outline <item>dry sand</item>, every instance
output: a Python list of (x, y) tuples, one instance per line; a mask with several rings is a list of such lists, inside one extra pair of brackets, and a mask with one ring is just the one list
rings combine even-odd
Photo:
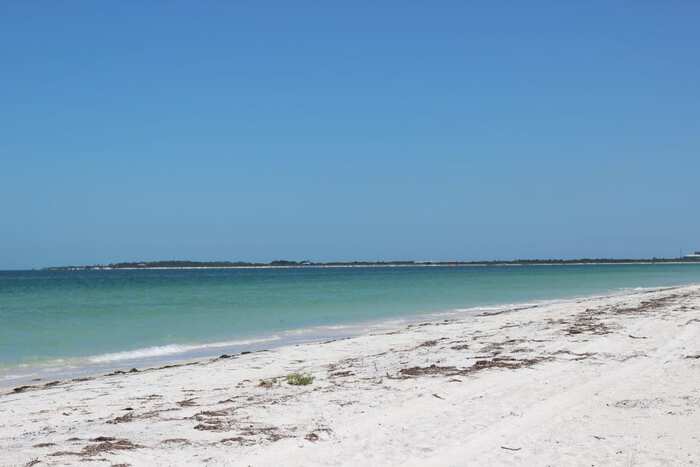
[[(104, 465), (109, 466), (214, 465), (417, 465), (691, 465), (700, 463), (700, 285), (622, 295), (573, 300), (486, 315), (412, 325), (404, 329), (321, 344), (310, 344), (170, 367), (25, 388), (0, 396), (0, 465)], [(316, 379), (307, 386), (290, 386), (283, 378), (291, 372), (311, 373)]]

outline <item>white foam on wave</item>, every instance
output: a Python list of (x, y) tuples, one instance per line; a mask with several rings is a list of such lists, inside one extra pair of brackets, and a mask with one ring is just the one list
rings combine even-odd
[(8, 374), (4, 374), (0, 375), (0, 380), (9, 381), (29, 378), (33, 377), (37, 374), (35, 373), (28, 373), (20, 374), (6, 373)]
[(319, 338), (333, 338), (341, 336), (358, 335), (382, 329), (399, 327), (412, 321), (410, 319), (398, 318), (371, 320), (339, 324), (318, 325), (286, 330), (280, 333), (286, 342), (289, 338), (304, 342), (304, 338), (308, 338), (310, 343)]
[(291, 329), (283, 331), (282, 334), (286, 336), (297, 336), (311, 334), (319, 334), (324, 332), (337, 331), (344, 331), (366, 327), (366, 323), (348, 323), (350, 324), (327, 325), (320, 325), (298, 328)]
[(169, 345), (148, 347), (134, 350), (110, 353), (93, 356), (87, 358), (88, 362), (97, 364), (114, 362), (126, 360), (134, 360), (158, 357), (183, 353), (200, 350), (247, 345), (275, 341), (281, 338), (275, 335), (266, 338), (217, 342), (205, 344), (194, 345), (167, 344)]

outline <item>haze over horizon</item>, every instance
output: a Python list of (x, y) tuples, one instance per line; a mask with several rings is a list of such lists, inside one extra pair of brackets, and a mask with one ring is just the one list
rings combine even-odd
[(313, 3), (207, 3), (99, 4), (79, 1), (66, 4), (6, 2), (0, 7), (2, 134), (0, 141), (0, 269), (177, 259), (267, 262), (278, 259), (323, 261), (412, 259), (419, 260), (612, 257), (622, 258), (674, 257), (700, 249), (700, 92), (699, 31), (700, 4), (688, 2), (616, 4), (600, 1), (572, 4), (540, 1), (497, 7), (489, 3), (443, 2), (440, 7), (407, 2), (357, 3), (342, 7)]

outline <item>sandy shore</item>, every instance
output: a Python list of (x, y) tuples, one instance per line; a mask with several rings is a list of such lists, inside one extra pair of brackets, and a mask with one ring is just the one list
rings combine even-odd
[[(467, 318), (417, 324), (399, 330), (320, 344), (309, 344), (170, 367), (18, 389), (0, 396), (0, 465), (116, 465), (149, 466), (172, 465), (419, 465), (691, 465), (700, 463), (700, 285), (600, 298), (581, 299)], [(291, 386), (283, 378), (291, 372), (309, 373), (316, 379), (307, 386)]]

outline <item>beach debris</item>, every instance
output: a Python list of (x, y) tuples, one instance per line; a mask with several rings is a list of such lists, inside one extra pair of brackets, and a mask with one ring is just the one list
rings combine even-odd
[(423, 323), (409, 324), (407, 327), (407, 329), (409, 329), (417, 327), (420, 327), (431, 326), (435, 324), (431, 322), (425, 322)]
[(628, 334), (628, 337), (634, 339), (648, 339), (648, 337), (644, 336), (635, 336), (631, 334)]
[(116, 450), (130, 450), (142, 447), (126, 439), (120, 439), (116, 440), (105, 441), (95, 445), (89, 445), (83, 448), (82, 455), (87, 456), (93, 456), (105, 452), (112, 452)]
[(304, 436), (304, 439), (311, 442), (317, 442), (323, 438), (319, 434), (324, 434), (328, 436), (334, 431), (330, 427), (320, 426), (315, 429)]
[(190, 418), (193, 418), (197, 420), (199, 420), (205, 417), (222, 417), (230, 414), (230, 412), (226, 410), (222, 410), (214, 411), (211, 410), (207, 411), (202, 411)]
[(429, 340), (422, 343), (416, 346), (415, 349), (427, 347), (431, 347), (436, 346), (438, 342), (446, 340), (446, 338), (441, 338), (439, 339)]
[(134, 417), (134, 412), (130, 412), (126, 414), (115, 418), (106, 422), (108, 424), (114, 424), (125, 423), (133, 421)]
[[(513, 338), (498, 342), (487, 342), (483, 345), (479, 351), (495, 356), (507, 351), (506, 347), (513, 347), (518, 344), (522, 344), (528, 341), (525, 339), (511, 339)], [(458, 346), (460, 350), (469, 346), (465, 347)], [(452, 349), (456, 349), (453, 346)]]
[(452, 366), (438, 366), (434, 364), (427, 367), (414, 367), (401, 369), (399, 373), (404, 377), (431, 376), (451, 376), (468, 375), (472, 373), (486, 369), (493, 368), (516, 369), (529, 367), (538, 363), (552, 359), (548, 357), (543, 357), (531, 359), (515, 359), (500, 357), (494, 357), (489, 360), (485, 359), (476, 361), (472, 366), (464, 368), (459, 368)]
[(167, 365), (166, 365), (155, 368), (157, 370), (170, 369), (185, 366), (190, 364), (169, 364)]
[(478, 316), (495, 316), (503, 314), (526, 310), (531, 309), (538, 308), (540, 305), (527, 305), (525, 306), (506, 308), (506, 309), (493, 312), (484, 312), (479, 314)]
[(126, 413), (126, 414), (116, 417), (113, 419), (106, 421), (107, 424), (112, 424), (127, 423), (136, 420), (148, 419), (158, 417), (160, 413), (165, 412), (176, 411), (180, 409), (176, 408), (166, 408), (168, 409), (154, 410), (148, 411), (137, 415), (133, 410)]
[(437, 394), (433, 393), (432, 396), (441, 400), (445, 400), (444, 398)]
[(178, 444), (189, 445), (191, 444), (190, 440), (183, 438), (170, 438), (161, 441), (161, 444)]
[(140, 371), (136, 368), (131, 368), (131, 369), (127, 371), (121, 370), (116, 370), (112, 372), (105, 375), (106, 376), (111, 376), (122, 375), (130, 373), (137, 373)]
[(669, 304), (673, 301), (681, 298), (685, 298), (689, 296), (688, 294), (674, 294), (663, 297), (641, 301), (640, 305), (624, 308), (614, 308), (613, 311), (620, 314), (631, 314), (652, 311)]
[(611, 327), (597, 318), (597, 317), (606, 313), (603, 310), (587, 309), (585, 312), (575, 316), (574, 321), (569, 327), (564, 330), (567, 335), (590, 334), (599, 335), (603, 335), (612, 333)]
[(200, 431), (228, 431), (228, 427), (224, 426), (223, 422), (215, 420), (210, 420), (205, 423), (201, 423), (195, 426), (194, 425), (194, 429)]
[(571, 355), (575, 358), (568, 359), (566, 360), (571, 360), (575, 361), (582, 360), (592, 357), (597, 354), (593, 352), (584, 352), (580, 353), (569, 351), (571, 350), (563, 349), (555, 352), (551, 355)]
[(253, 425), (249, 425), (250, 426), (242, 431), (242, 434), (248, 436), (261, 436), (269, 441), (274, 442), (284, 438), (288, 438), (293, 437), (288, 434), (282, 432), (279, 428), (274, 426), (260, 427), (254, 427)]
[(186, 399), (176, 402), (176, 405), (180, 407), (189, 407), (199, 405), (193, 401), (197, 398), (188, 398), (190, 399)]
[(530, 359), (516, 359), (495, 357), (490, 360), (477, 360), (475, 364), (467, 369), (471, 372), (485, 369), (494, 368), (516, 369), (528, 367), (550, 359), (545, 357)]
[(163, 396), (158, 394), (152, 394), (148, 395), (140, 397), (136, 397), (135, 400), (144, 400), (149, 401), (163, 398)]
[(47, 442), (43, 443), (39, 443), (32, 446), (35, 448), (43, 448), (55, 446), (57, 444), (50, 442)]
[(54, 457), (63, 456), (71, 456), (92, 457), (99, 454), (107, 452), (111, 452), (119, 450), (131, 450), (144, 447), (134, 443), (126, 439), (111, 439), (113, 440), (104, 441), (97, 444), (87, 445), (80, 452), (72, 451), (57, 451), (48, 455)]
[(277, 378), (271, 378), (267, 379), (259, 380), (258, 387), (266, 388), (267, 389), (271, 389), (276, 383), (277, 385)]
[(452, 366), (438, 366), (433, 364), (427, 367), (413, 367), (409, 368), (401, 369), (399, 373), (404, 376), (409, 377), (423, 376), (440, 375), (453, 375), (460, 374), (460, 370), (456, 367)]
[(501, 450), (502, 449), (510, 451), (519, 451), (523, 448), (520, 447), (518, 448), (514, 448), (506, 446), (501, 446)]
[(234, 443), (238, 443), (239, 445), (246, 446), (254, 445), (255, 443), (254, 441), (240, 436), (236, 436), (238, 437), (233, 437), (225, 438), (220, 440), (219, 443), (225, 444)]
[(344, 407), (352, 405), (359, 403), (359, 401), (355, 400), (349, 400), (345, 401), (341, 400), (332, 400), (334, 401), (329, 401), (336, 404), (341, 407)]
[(222, 411), (204, 411), (190, 418), (194, 419), (201, 422), (194, 427), (194, 429), (200, 431), (212, 431), (217, 432), (230, 431), (236, 428), (234, 421), (222, 418), (229, 414), (228, 412)]
[(620, 362), (624, 362), (631, 359), (635, 358), (648, 357), (648, 356), (645, 352), (638, 351), (632, 352), (628, 354), (621, 354), (617, 355), (611, 354), (600, 354), (608, 356), (613, 360)]
[(647, 409), (657, 407), (663, 403), (663, 399), (659, 398), (655, 398), (653, 399), (627, 399), (618, 401), (613, 404), (614, 407), (619, 408), (623, 408), (627, 409), (631, 408), (638, 409)]

